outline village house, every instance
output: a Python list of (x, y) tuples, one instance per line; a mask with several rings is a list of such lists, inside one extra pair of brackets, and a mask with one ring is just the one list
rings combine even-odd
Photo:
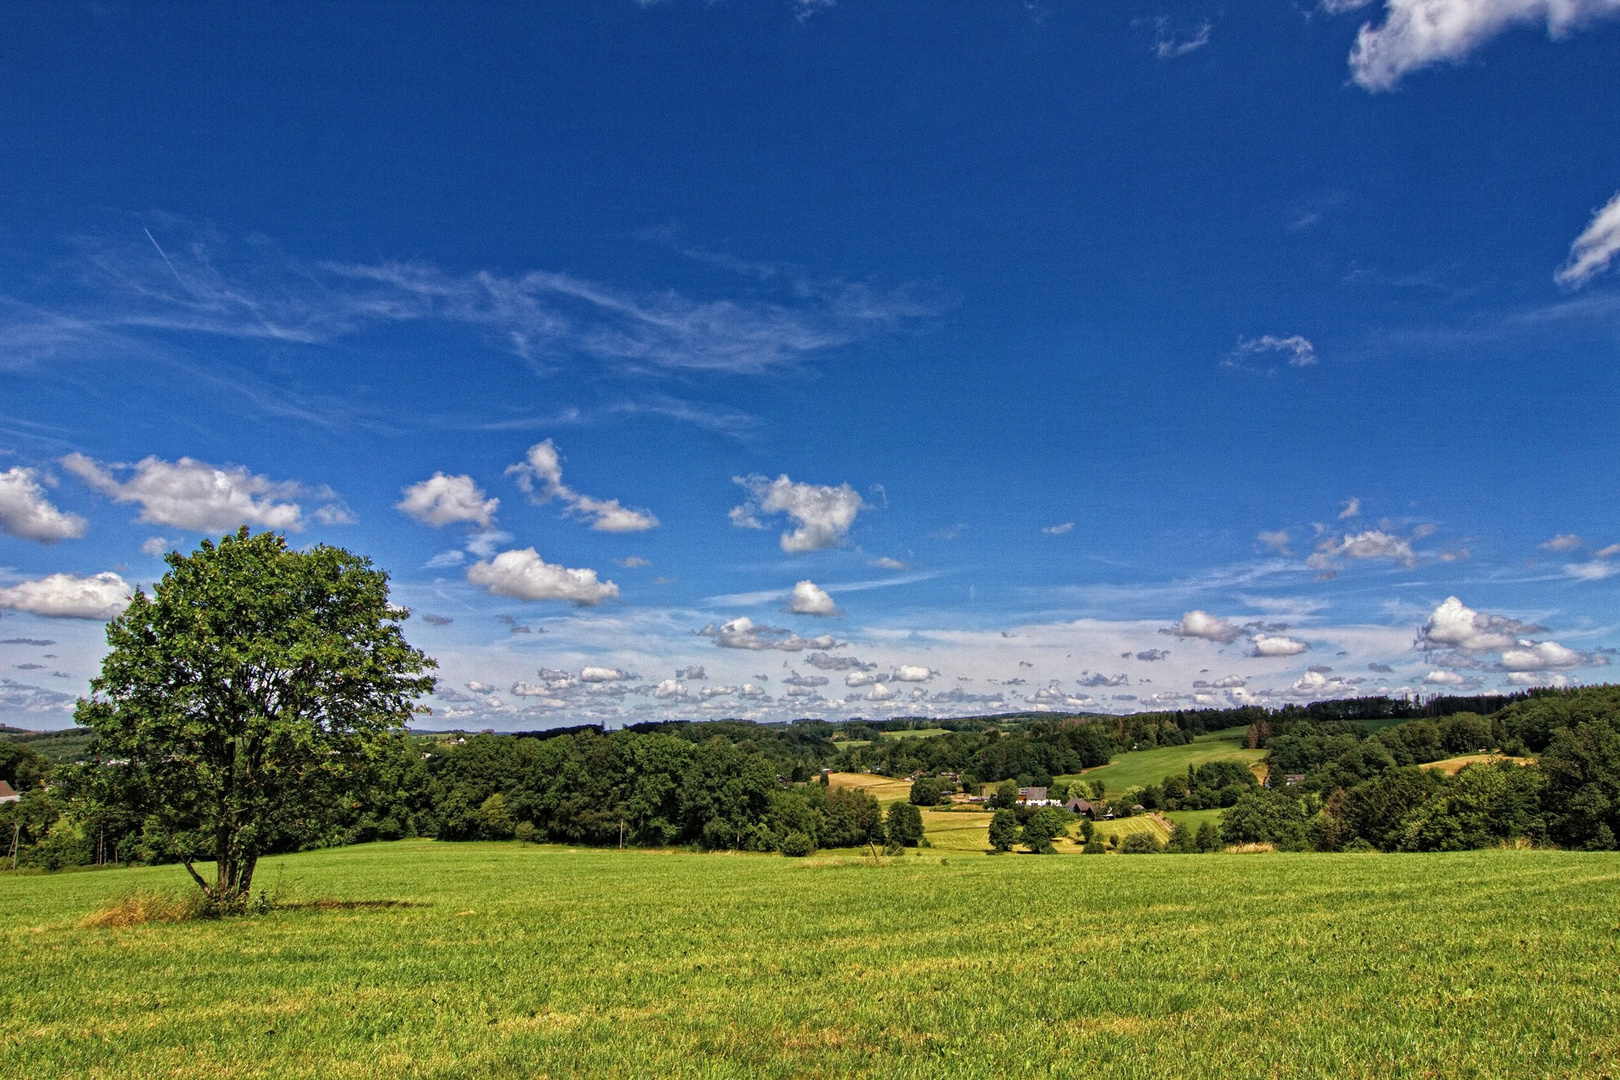
[(0, 804), (7, 803), (20, 802), (20, 796), (17, 791), (13, 789), (11, 785), (5, 781), (0, 780)]

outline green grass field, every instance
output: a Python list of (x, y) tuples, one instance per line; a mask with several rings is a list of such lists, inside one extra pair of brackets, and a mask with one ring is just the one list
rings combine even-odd
[(0, 1077), (1036, 1077), (1595, 1077), (1620, 1075), (1620, 856), (1543, 852), (1488, 852), (1453, 855), (896, 858), (880, 868), (855, 860), (599, 851), (405, 841), (271, 859), (261, 873), (295, 899), (404, 900), (423, 907), (286, 911), (222, 922), (87, 929), (85, 916), (137, 888), (183, 887), (177, 867), (0, 878)]
[(1178, 746), (1116, 753), (1109, 764), (1086, 770), (1081, 773), (1054, 778), (1062, 783), (1080, 779), (1104, 781), (1108, 792), (1119, 793), (1132, 786), (1145, 786), (1157, 783), (1170, 774), (1185, 774), (1187, 767), (1224, 759), (1238, 760), (1252, 765), (1265, 756), (1266, 751), (1244, 749), (1244, 729), (1229, 729), (1195, 738), (1192, 742)]

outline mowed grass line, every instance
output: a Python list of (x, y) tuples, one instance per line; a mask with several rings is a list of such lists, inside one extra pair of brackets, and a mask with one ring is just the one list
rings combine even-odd
[(402, 842), (272, 859), (265, 876), (302, 898), (405, 899), (431, 907), (341, 911), (287, 911), (227, 922), (85, 930), (84, 917), (130, 889), (181, 885), (176, 867), (1, 879), (0, 1075), (131, 1077), (1176, 1077), (1607, 1076), (1620, 1071), (1620, 856), (1502, 851), (1423, 856), (1231, 855), (1053, 859), (1036, 857), (838, 861)]

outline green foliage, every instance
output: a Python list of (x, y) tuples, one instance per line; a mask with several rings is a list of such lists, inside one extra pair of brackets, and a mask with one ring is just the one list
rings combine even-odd
[(1016, 813), (1010, 809), (1003, 808), (995, 812), (989, 825), (989, 841), (993, 849), (998, 852), (1009, 852), (1018, 842), (1021, 830)]
[(1095, 855), (1106, 854), (1106, 845), (1100, 836), (1093, 836), (1088, 838), (1082, 848), (1082, 853), (1088, 855)]
[(1575, 727), (1558, 729), (1542, 756), (1541, 767), (1545, 772), (1549, 811), (1549, 830), (1556, 841), (1568, 846), (1591, 849), (1614, 849), (1620, 832), (1620, 713), (1604, 720), (1579, 722)]
[(924, 837), (924, 826), (919, 808), (909, 803), (892, 803), (888, 809), (886, 819), (886, 835), (890, 844), (905, 847), (916, 847)]
[(1545, 835), (1539, 804), (1543, 779), (1539, 771), (1506, 763), (1471, 765), (1441, 785), (1437, 793), (1404, 816), (1394, 838), (1400, 851), (1461, 851), (1489, 846), (1513, 838), (1535, 838)]
[(1018, 793), (1019, 786), (1015, 780), (1008, 779), (1000, 783), (988, 799), (987, 804), (990, 808), (998, 810), (1011, 809), (1017, 805)]
[(1306, 818), (1298, 801), (1280, 792), (1258, 789), (1241, 797), (1221, 818), (1220, 837), (1225, 844), (1256, 843), (1271, 843), (1283, 850), (1301, 850), (1306, 844)]
[[(398, 625), (407, 614), (388, 604), (387, 576), (360, 557), (330, 546), (295, 552), (275, 533), (250, 534), (246, 528), (215, 545), (205, 540), (193, 555), (168, 554), (168, 571), (148, 596), (138, 589), (126, 611), (107, 625), (108, 656), (75, 718), (96, 733), (100, 760), (128, 762), (95, 769), (85, 791), (89, 812), (138, 800), (148, 830), (182, 861), (212, 901), (229, 906), (246, 897), (258, 857), (292, 843), (348, 788), (370, 754), (415, 711), (414, 699), (432, 689), (431, 660), (407, 644)], [(191, 865), (202, 858), (216, 862), (214, 883), (206, 882)]]
[(808, 833), (798, 830), (791, 830), (784, 835), (778, 848), (781, 854), (788, 857), (805, 857), (811, 854), (815, 849), (814, 842)]
[(1157, 854), (1165, 850), (1155, 835), (1148, 832), (1134, 832), (1124, 837), (1120, 847), (1120, 853), (1125, 855), (1142, 854)]
[(935, 806), (945, 801), (949, 788), (941, 781), (922, 776), (912, 783), (909, 795), (909, 802), (918, 806)]
[(1032, 853), (1049, 854), (1056, 852), (1053, 840), (1064, 834), (1074, 816), (1057, 807), (1041, 807), (1022, 826), (1021, 841)]

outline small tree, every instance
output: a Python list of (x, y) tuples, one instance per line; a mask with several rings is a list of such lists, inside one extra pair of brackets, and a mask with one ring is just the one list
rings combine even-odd
[(1019, 841), (1020, 829), (1016, 814), (1011, 809), (1000, 809), (995, 812), (989, 826), (989, 841), (996, 852), (1008, 852)]
[[(245, 903), (259, 856), (292, 839), (416, 711), (415, 698), (433, 689), (432, 660), (406, 643), (399, 625), (409, 614), (388, 602), (387, 576), (358, 555), (324, 545), (307, 552), (290, 551), (277, 533), (252, 534), (245, 528), (189, 555), (168, 554), (168, 571), (148, 595), (137, 589), (127, 610), (106, 628), (110, 651), (76, 712), (77, 723), (95, 730), (99, 757), (128, 763), (114, 769), (123, 792), (137, 792), (148, 822), (213, 903), (229, 908)], [(214, 881), (204, 880), (194, 863), (213, 859)]]
[(1040, 809), (1025, 822), (1022, 832), (1023, 843), (1032, 852), (1039, 854), (1048, 854), (1055, 853), (1054, 839), (1064, 834), (1072, 815), (1056, 807), (1045, 807)]
[(912, 782), (908, 799), (910, 803), (917, 806), (934, 806), (940, 804), (944, 799), (945, 792), (940, 782), (931, 778), (921, 777)]
[(1000, 783), (988, 800), (988, 806), (995, 809), (1011, 809), (1016, 805), (1018, 797), (1018, 785), (1016, 781), (1008, 779)]
[(887, 837), (890, 846), (909, 847), (916, 847), (923, 838), (924, 832), (920, 809), (916, 806), (909, 803), (895, 803), (890, 805), (886, 815)]

